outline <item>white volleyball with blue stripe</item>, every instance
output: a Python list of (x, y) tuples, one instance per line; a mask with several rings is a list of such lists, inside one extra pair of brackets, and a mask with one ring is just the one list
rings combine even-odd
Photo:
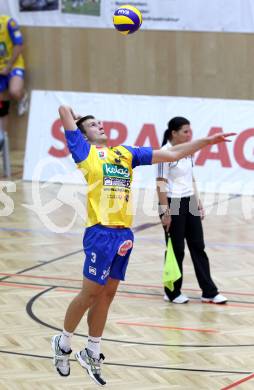
[(113, 17), (113, 22), (115, 27), (121, 34), (126, 35), (131, 34), (137, 31), (140, 27), (142, 23), (142, 15), (140, 11), (136, 8), (134, 6), (128, 5), (123, 5), (116, 10)]

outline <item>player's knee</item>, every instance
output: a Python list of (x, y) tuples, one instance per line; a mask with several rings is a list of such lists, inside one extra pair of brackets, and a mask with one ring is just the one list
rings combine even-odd
[(100, 294), (100, 290), (89, 291), (89, 292), (84, 289), (82, 289), (79, 295), (80, 295), (80, 300), (81, 304), (88, 305), (89, 307), (93, 305), (97, 299)]
[(104, 299), (105, 303), (110, 304), (113, 300), (116, 293), (116, 291), (111, 289), (107, 289), (107, 287), (103, 290), (102, 295), (102, 299)]
[(15, 87), (11, 87), (13, 88), (10, 88), (9, 93), (12, 99), (17, 100), (17, 101), (21, 99), (23, 96), (23, 90), (19, 88)]
[(8, 115), (9, 114), (10, 102), (9, 100), (0, 100), (0, 117), (4, 117)]

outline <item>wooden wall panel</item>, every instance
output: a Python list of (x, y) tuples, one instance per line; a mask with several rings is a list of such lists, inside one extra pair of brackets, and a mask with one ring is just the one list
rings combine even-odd
[[(165, 95), (252, 99), (254, 95), (253, 65), (254, 51), (254, 34), (206, 33), (155, 31), (142, 31), (132, 36), (125, 37), (113, 30), (99, 29), (55, 28), (37, 28), (27, 27), (23, 29), (26, 42), (25, 54), (27, 65), (27, 85), (29, 90), (34, 89), (140, 94), (155, 95)], [(21, 119), (17, 118), (12, 108), (11, 129), (11, 144), (13, 149), (23, 149), (25, 145), (27, 118)]]

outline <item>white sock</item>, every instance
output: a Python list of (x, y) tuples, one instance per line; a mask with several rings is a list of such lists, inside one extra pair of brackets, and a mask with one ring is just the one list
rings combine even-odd
[(59, 346), (63, 351), (68, 352), (71, 348), (71, 339), (73, 335), (73, 333), (70, 333), (63, 329), (60, 340), (59, 341)]
[(100, 357), (100, 347), (101, 337), (94, 337), (89, 335), (88, 338), (87, 348), (90, 353), (91, 351), (91, 357), (96, 358), (94, 359), (99, 359)]

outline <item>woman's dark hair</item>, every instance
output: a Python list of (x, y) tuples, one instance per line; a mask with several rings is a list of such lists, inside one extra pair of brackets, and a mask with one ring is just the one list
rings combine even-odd
[(81, 133), (85, 134), (85, 130), (84, 127), (83, 122), (89, 119), (94, 119), (96, 118), (92, 115), (88, 115), (83, 117), (82, 117), (76, 121), (76, 124), (79, 129), (80, 129)]
[(168, 141), (172, 139), (172, 132), (175, 131), (179, 131), (182, 127), (184, 125), (190, 125), (190, 121), (183, 117), (174, 117), (169, 121), (167, 126), (168, 126), (164, 133), (163, 137), (162, 146), (166, 144)]

